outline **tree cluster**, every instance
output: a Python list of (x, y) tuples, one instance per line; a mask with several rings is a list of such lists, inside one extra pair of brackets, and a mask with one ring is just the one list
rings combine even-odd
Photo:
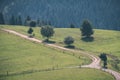
[(10, 17), (9, 24), (12, 25), (22, 25), (23, 23), (22, 24), (22, 19), (20, 15), (16, 17), (13, 15)]

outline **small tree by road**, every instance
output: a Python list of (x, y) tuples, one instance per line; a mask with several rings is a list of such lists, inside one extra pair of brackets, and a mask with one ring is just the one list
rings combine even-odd
[(74, 48), (74, 46), (70, 45), (74, 43), (74, 39), (70, 36), (66, 37), (65, 36), (64, 42), (67, 46), (68, 48), (72, 47), (70, 48)]
[(105, 53), (101, 53), (103, 54), (100, 54), (99, 58), (100, 56), (100, 58), (103, 62), (103, 67), (106, 68), (107, 68), (107, 55)]
[(54, 28), (50, 26), (46, 25), (48, 26), (42, 26), (40, 32), (43, 37), (46, 37), (46, 40), (48, 43), (49, 39), (50, 38), (53, 36), (54, 32)]
[(33, 34), (33, 29), (30, 27), (27, 32), (29, 35), (29, 37), (33, 37), (32, 32)]

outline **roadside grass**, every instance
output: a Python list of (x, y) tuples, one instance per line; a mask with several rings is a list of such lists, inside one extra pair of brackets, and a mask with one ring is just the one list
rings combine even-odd
[[(95, 30), (93, 37), (94, 37), (94, 41), (93, 41), (88, 42), (81, 40), (81, 34), (79, 29), (77, 28), (55, 28), (55, 32), (54, 36), (49, 40), (57, 42), (55, 44), (62, 46), (65, 46), (63, 42), (64, 38), (67, 36), (71, 36), (75, 39), (75, 43), (72, 45), (74, 45), (76, 49), (82, 50), (95, 53), (96, 56), (97, 54), (97, 57), (100, 53), (104, 53), (103, 52), (108, 54), (112, 56), (115, 56), (116, 58), (119, 62), (119, 63), (117, 63), (118, 68), (120, 68), (120, 49), (119, 50), (120, 46), (120, 31), (106, 30), (99, 30), (95, 29), (94, 32)], [(27, 33), (26, 33), (28, 29), (28, 27), (20, 26), (11, 26), (7, 25), (2, 27), (6, 28), (11, 29), (27, 35)], [(115, 64), (114, 64), (115, 58), (108, 56), (109, 57), (108, 60), (109, 58), (108, 63), (109, 61), (108, 67), (113, 69), (117, 71), (120, 71), (120, 69), (117, 69), (112, 65), (117, 65)], [(35, 38), (44, 40), (44, 39), (40, 34), (40, 29), (41, 28), (38, 27), (34, 28)]]
[[(112, 54), (116, 53), (115, 55), (119, 56), (120, 58), (120, 55), (118, 54), (120, 51), (119, 49), (120, 45), (119, 40), (120, 42), (120, 33), (119, 31), (105, 30), (93, 30), (95, 31), (94, 34), (94, 41), (92, 42), (86, 42), (82, 40), (81, 39), (81, 34), (79, 29), (77, 28), (55, 28), (55, 33), (53, 37), (50, 39), (54, 41), (58, 44), (64, 46), (64, 44), (61, 44), (66, 36), (71, 36), (75, 39), (75, 43), (72, 45), (74, 45), (79, 49), (90, 51), (95, 52), (104, 52)], [(4, 28), (6, 28), (14, 30), (24, 34), (27, 34), (28, 27), (20, 26), (11, 26), (7, 25), (9, 26), (4, 26)], [(34, 29), (35, 37), (43, 40), (44, 39), (41, 35), (40, 33), (40, 29), (41, 28), (37, 27), (35, 28)]]
[(105, 72), (98, 70), (93, 69), (89, 69), (85, 68), (87, 69), (66, 69), (58, 70), (50, 71), (40, 72), (28, 74), (19, 75), (11, 76), (6, 77), (6, 80), (115, 80), (115, 78), (111, 75)]
[(78, 54), (72, 55), (74, 54), (69, 52), (58, 50), (53, 49), (42, 44), (38, 44), (24, 39), (19, 37), (5, 32), (0, 30), (0, 75), (1, 75), (7, 74), (7, 72), (11, 74), (15, 74), (24, 72), (24, 71), (28, 72), (32, 70), (34, 71), (39, 70), (43, 70), (56, 68), (60, 68), (72, 66), (77, 66), (83, 64), (83, 63), (86, 64), (90, 63), (91, 61), (89, 58), (81, 54), (76, 53)]

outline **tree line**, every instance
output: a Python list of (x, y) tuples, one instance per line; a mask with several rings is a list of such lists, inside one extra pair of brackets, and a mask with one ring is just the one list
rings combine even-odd
[(16, 16), (12, 15), (10, 16), (9, 20), (5, 20), (4, 17), (3, 13), (1, 11), (0, 14), (0, 24), (5, 24), (12, 25), (16, 25), (29, 26), (29, 25), (31, 21), (36, 23), (36, 26), (40, 26), (38, 27), (46, 25), (51, 25), (51, 22), (46, 20), (40, 20), (39, 18), (36, 20), (32, 20), (30, 16), (25, 16), (27, 17), (23, 20), (22, 16), (20, 15)]

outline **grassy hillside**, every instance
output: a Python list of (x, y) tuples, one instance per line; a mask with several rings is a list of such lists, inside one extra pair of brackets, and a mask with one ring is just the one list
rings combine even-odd
[[(37, 70), (52, 69), (54, 66), (54, 68), (58, 68), (70, 66), (80, 65), (84, 63), (85, 64), (90, 62), (90, 60), (86, 57), (80, 54), (76, 56), (72, 56), (74, 55), (71, 53), (64, 52), (64, 53), (61, 51), (52, 49), (44, 46), (40, 44), (36, 44), (20, 38), (13, 35), (7, 34), (9, 33), (5, 33), (2, 31), (0, 31), (0, 62), (0, 74), (6, 74), (7, 71), (11, 73), (18, 73), (24, 71)], [(80, 59), (78, 58), (79, 56), (81, 57)]]
[[(78, 48), (84, 50), (95, 52), (103, 52), (110, 53), (116, 55), (120, 57), (119, 53), (120, 51), (119, 49), (120, 45), (119, 40), (120, 42), (120, 33), (119, 31), (105, 30), (94, 30), (95, 32), (94, 37), (94, 41), (90, 42), (86, 42), (82, 40), (81, 39), (81, 34), (79, 29), (77, 28), (73, 29), (69, 28), (55, 28), (55, 33), (53, 37), (50, 39), (56, 42), (56, 44), (58, 44), (63, 46), (65, 45), (60, 42), (64, 42), (63, 41), (66, 36), (73, 36), (71, 37), (75, 38), (75, 42), (74, 45)], [(4, 26), (5, 29), (5, 27), (19, 32), (27, 35), (27, 33), (28, 27), (13, 26), (9, 27), (10, 26)], [(36, 27), (38, 28), (34, 28), (35, 37), (39, 39), (43, 39), (41, 40), (45, 39), (41, 36), (40, 32), (40, 28)]]
[(115, 80), (114, 77), (113, 77), (107, 73), (97, 70), (91, 69), (65, 69), (61, 70), (49, 71), (51, 72), (47, 71), (49, 72), (41, 72), (24, 75), (12, 76), (6, 78), (6, 80)]
[[(83, 50), (96, 53), (96, 55), (98, 55), (103, 52), (107, 53), (108, 55), (109, 53), (109, 58), (110, 58), (108, 62), (109, 62), (110, 66), (109, 64), (109, 68), (112, 68), (118, 70), (116, 71), (120, 71), (120, 62), (119, 64), (120, 60), (119, 62), (120, 58), (120, 33), (119, 31), (105, 30), (95, 30), (94, 39), (94, 41), (90, 42), (88, 42), (81, 40), (81, 34), (79, 29), (77, 28), (73, 29), (69, 28), (55, 28), (55, 33), (53, 37), (52, 36), (51, 40), (56, 42), (55, 44), (61, 45), (62, 46), (66, 46), (63, 43), (63, 41), (64, 37), (69, 36), (73, 36), (71, 37), (75, 38), (75, 42), (74, 44), (77, 49)], [(4, 28), (8, 28), (19, 32), (27, 35), (27, 33), (26, 33), (28, 29), (28, 27), (13, 26), (9, 27), (11, 26), (4, 26)], [(43, 37), (40, 34), (40, 28), (36, 27), (38, 28), (34, 28), (35, 37), (39, 39), (42, 39), (43, 41)], [(114, 64), (115, 63), (117, 64)]]
[[(78, 55), (73, 56), (72, 53), (65, 52), (63, 53), (62, 51), (56, 50), (53, 49), (43, 45), (34, 43), (31, 42), (16, 36), (2, 31), (0, 29), (0, 80), (38, 80), (74, 80), (72, 79), (79, 80), (100, 80), (115, 80), (113, 76), (109, 74), (98, 70), (90, 69), (69, 69), (53, 70), (53, 68), (60, 68), (70, 66), (72, 66), (88, 63), (90, 60), (86, 57), (80, 54)], [(81, 57), (79, 60), (78, 57), (81, 56)], [(8, 76), (5, 75), (9, 74), (8, 75)], [(98, 75), (100, 76), (97, 76)]]

